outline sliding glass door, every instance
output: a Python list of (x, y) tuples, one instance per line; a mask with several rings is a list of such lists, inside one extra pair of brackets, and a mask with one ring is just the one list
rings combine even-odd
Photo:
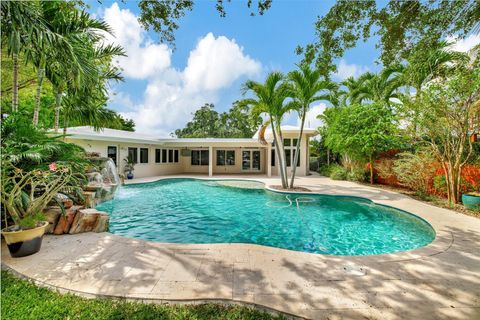
[(261, 169), (261, 158), (260, 151), (258, 150), (243, 150), (242, 153), (242, 170), (245, 171), (260, 171)]

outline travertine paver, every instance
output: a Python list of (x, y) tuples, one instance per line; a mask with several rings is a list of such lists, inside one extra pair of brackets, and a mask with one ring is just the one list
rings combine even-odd
[[(248, 303), (262, 306), (301, 317), (316, 319), (480, 319), (480, 220), (419, 202), (400, 194), (343, 181), (335, 181), (317, 176), (296, 179), (298, 184), (320, 193), (360, 196), (414, 213), (428, 221), (437, 231), (437, 238), (426, 247), (403, 253), (355, 257), (318, 255), (248, 244), (165, 244), (125, 238), (107, 233), (93, 233), (45, 237), (42, 249), (39, 253), (28, 257), (12, 259), (2, 242), (2, 264), (42, 284), (86, 295), (103, 295), (155, 301), (190, 301), (217, 300)], [(262, 181), (269, 185), (280, 183), (276, 179), (256, 176), (251, 178)]]

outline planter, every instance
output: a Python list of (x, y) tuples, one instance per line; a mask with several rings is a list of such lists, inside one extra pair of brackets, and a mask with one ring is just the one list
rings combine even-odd
[(127, 179), (133, 179), (134, 176), (133, 173), (129, 172), (127, 175)]
[(46, 221), (43, 221), (41, 226), (34, 228), (25, 230), (13, 231), (7, 231), (7, 228), (2, 230), (2, 234), (4, 237), (11, 256), (14, 257), (22, 257), (30, 255), (35, 253), (39, 251), (41, 247), (42, 240), (46, 227), (50, 224)]
[(480, 209), (480, 195), (466, 194), (462, 194), (462, 202), (464, 206), (468, 209), (472, 210), (476, 209)]

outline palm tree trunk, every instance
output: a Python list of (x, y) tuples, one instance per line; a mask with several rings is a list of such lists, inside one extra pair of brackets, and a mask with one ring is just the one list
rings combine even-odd
[(59, 121), (61, 104), (62, 94), (60, 91), (57, 91), (55, 102), (55, 122), (54, 126), (55, 132), (58, 132), (59, 128)]
[(272, 133), (273, 133), (276, 151), (277, 156), (278, 160), (278, 168), (281, 178), (282, 188), (287, 188), (288, 186), (288, 178), (284, 175), (286, 174), (286, 170), (284, 170), (285, 164), (285, 158), (281, 155), (283, 155), (282, 150), (284, 149), (280, 146), (281, 140), (280, 142), (281, 139), (278, 134), (275, 127), (275, 122), (274, 124), (273, 120), (271, 116), (270, 118), (272, 129)]
[(296, 150), (294, 160), (291, 179), (290, 182), (290, 188), (294, 188), (294, 181), (296, 173), (297, 164), (299, 159), (299, 156), (301, 141), (303, 134), (304, 126), (306, 115), (305, 109), (302, 115), (300, 133), (297, 140)]
[(281, 125), (279, 121), (276, 126), (277, 143), (279, 150), (279, 154), (280, 170), (281, 168), (283, 174), (282, 187), (286, 189), (288, 188), (288, 176), (286, 158), (285, 150), (283, 142), (283, 136), (281, 130)]
[(12, 111), (17, 113), (18, 109), (18, 56), (15, 52), (12, 59), (13, 61), (13, 75), (12, 96)]
[(42, 57), (37, 74), (37, 89), (35, 98), (35, 102), (33, 118), (33, 124), (34, 126), (38, 126), (39, 118), (40, 102), (42, 86), (44, 78), (45, 72), (45, 62), (44, 64), (43, 59)]

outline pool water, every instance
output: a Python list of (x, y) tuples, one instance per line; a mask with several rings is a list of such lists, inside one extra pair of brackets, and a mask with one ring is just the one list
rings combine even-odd
[(110, 232), (123, 236), (161, 242), (182, 243), (249, 243), (306, 252), (337, 255), (366, 255), (399, 252), (425, 246), (435, 238), (435, 233), (432, 227), (422, 219), (402, 211), (388, 207), (375, 204), (369, 200), (363, 198), (302, 194), (286, 194), (265, 190), (262, 184), (253, 182), (225, 181), (212, 181), (193, 179), (168, 179), (150, 183), (129, 185), (120, 189), (114, 199), (98, 205), (97, 209), (110, 212)]

